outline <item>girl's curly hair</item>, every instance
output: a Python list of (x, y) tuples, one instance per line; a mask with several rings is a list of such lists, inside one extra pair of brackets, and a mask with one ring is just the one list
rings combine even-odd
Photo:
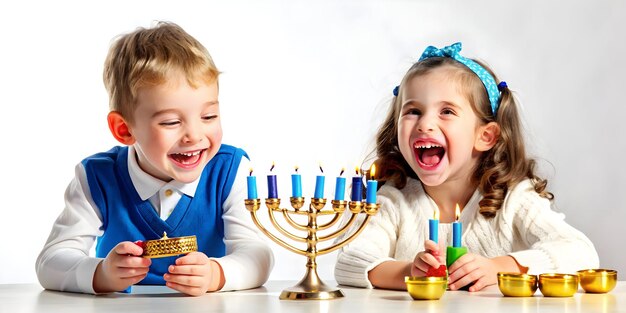
[[(406, 185), (407, 177), (419, 179), (403, 157), (398, 147), (398, 122), (405, 93), (405, 87), (410, 80), (427, 74), (437, 68), (445, 66), (452, 68), (451, 83), (459, 83), (460, 90), (464, 92), (472, 106), (474, 111), (481, 123), (496, 122), (500, 127), (500, 133), (497, 142), (493, 148), (483, 153), (480, 158), (473, 176), (474, 181), (483, 195), (483, 199), (479, 203), (479, 211), (485, 218), (492, 218), (501, 207), (508, 190), (528, 177), (532, 181), (535, 191), (545, 198), (553, 199), (554, 195), (546, 190), (547, 180), (539, 177), (535, 174), (536, 161), (526, 156), (521, 124), (516, 101), (509, 89), (504, 87), (501, 91), (501, 101), (495, 117), (492, 112), (487, 93), (480, 79), (466, 66), (450, 58), (438, 57), (433, 57), (415, 63), (408, 71), (401, 82), (398, 94), (393, 99), (386, 117), (376, 135), (376, 158), (374, 162), (377, 166), (378, 178), (383, 185), (385, 181), (392, 181), (398, 188), (402, 188)], [(493, 72), (484, 63), (474, 60), (486, 69), (498, 81)]]

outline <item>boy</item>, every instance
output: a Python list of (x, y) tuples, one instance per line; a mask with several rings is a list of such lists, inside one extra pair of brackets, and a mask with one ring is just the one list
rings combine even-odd
[[(219, 115), (218, 88), (218, 71), (206, 48), (176, 24), (160, 22), (153, 29), (140, 28), (117, 39), (111, 46), (104, 66), (104, 82), (110, 97), (109, 130), (122, 145), (84, 159), (76, 168), (76, 174), (65, 194), (66, 207), (56, 221), (36, 264), (38, 278), (44, 288), (65, 291), (95, 293), (122, 291), (136, 283), (164, 285), (190, 295), (200, 295), (206, 292), (252, 288), (262, 285), (267, 279), (273, 265), (273, 256), (269, 247), (258, 234), (244, 205), (244, 181), (249, 162), (244, 150), (221, 144), (222, 132)], [(197, 235), (199, 250), (180, 257), (150, 259), (141, 257), (143, 249), (131, 241), (158, 239), (165, 231), (169, 237)], [(97, 237), (96, 257), (89, 257), (88, 253)]]

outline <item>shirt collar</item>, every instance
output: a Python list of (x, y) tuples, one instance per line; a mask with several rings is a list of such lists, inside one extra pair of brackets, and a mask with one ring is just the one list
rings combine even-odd
[(157, 193), (165, 187), (172, 188), (177, 190), (191, 197), (194, 197), (200, 178), (199, 176), (195, 181), (189, 183), (184, 183), (173, 180), (169, 182), (165, 182), (152, 176), (141, 169), (136, 158), (136, 152), (133, 146), (130, 146), (128, 150), (128, 169), (131, 180), (141, 199), (145, 201)]

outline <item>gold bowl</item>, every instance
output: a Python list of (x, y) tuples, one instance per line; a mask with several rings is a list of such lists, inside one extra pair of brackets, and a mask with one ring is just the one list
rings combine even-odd
[(580, 278), (580, 285), (586, 292), (591, 293), (606, 293), (610, 291), (615, 287), (617, 280), (617, 271), (613, 270), (603, 269), (588, 269), (584, 270), (581, 270), (577, 272)]
[(405, 279), (407, 290), (411, 297), (416, 300), (436, 300), (441, 298), (445, 291), (447, 287), (447, 277), (411, 277), (407, 276)]
[(534, 295), (538, 287), (537, 284), (537, 276), (528, 274), (518, 273), (498, 272), (497, 275), (498, 282), (498, 286), (501, 292), (504, 296), (515, 297), (530, 297)]
[(538, 278), (538, 285), (541, 292), (544, 296), (549, 297), (571, 297), (577, 292), (579, 283), (579, 276), (575, 274), (547, 273), (543, 274), (540, 274)]

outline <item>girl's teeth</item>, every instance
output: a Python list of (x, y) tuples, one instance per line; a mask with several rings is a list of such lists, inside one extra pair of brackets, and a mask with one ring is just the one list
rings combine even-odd
[(413, 146), (415, 147), (413, 148), (426, 149), (437, 147), (441, 147), (442, 146), (431, 144), (417, 144)]

